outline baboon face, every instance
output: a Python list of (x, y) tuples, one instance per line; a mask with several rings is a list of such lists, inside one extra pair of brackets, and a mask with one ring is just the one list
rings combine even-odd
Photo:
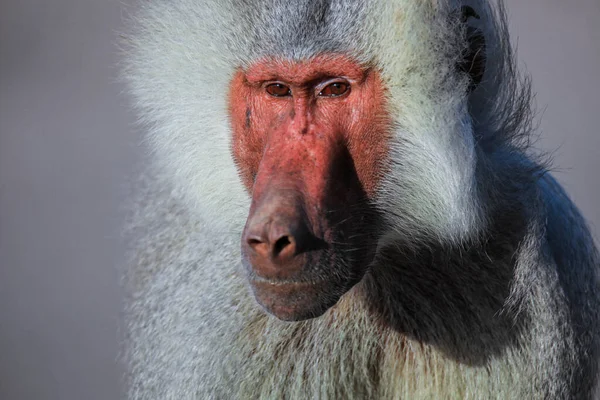
[(375, 253), (377, 214), (369, 204), (385, 169), (389, 123), (385, 103), (385, 89), (378, 73), (345, 57), (330, 55), (302, 61), (264, 60), (237, 72), (231, 83), (229, 101), (233, 133), (233, 156), (241, 173), (245, 186), (252, 196), (252, 203), (242, 237), (242, 253), (251, 286), (257, 300), (268, 311), (283, 320), (300, 320), (319, 316), (336, 303), (342, 295), (362, 278)]

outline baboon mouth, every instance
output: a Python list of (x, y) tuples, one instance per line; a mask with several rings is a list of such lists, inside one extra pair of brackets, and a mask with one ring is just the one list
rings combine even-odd
[(280, 280), (274, 279), (267, 279), (259, 277), (255, 277), (251, 279), (252, 284), (258, 286), (278, 288), (283, 287), (288, 287), (292, 288), (295, 287), (299, 289), (313, 287), (321, 285), (325, 285), (329, 282), (325, 280), (298, 280), (284, 279)]
[(254, 264), (247, 258), (243, 258), (242, 262), (247, 272), (247, 278), (255, 298), (265, 311), (284, 321), (299, 321), (319, 317), (336, 304), (343, 295), (362, 279), (374, 255), (366, 251), (360, 257), (349, 262), (343, 258), (343, 253), (333, 246), (325, 251), (313, 251), (297, 256), (293, 263), (286, 265), (274, 265), (270, 268), (266, 268), (266, 264)]

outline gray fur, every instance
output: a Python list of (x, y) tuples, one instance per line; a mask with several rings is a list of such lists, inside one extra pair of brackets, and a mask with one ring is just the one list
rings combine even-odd
[[(129, 399), (374, 399), (489, 399), (597, 399), (600, 350), (600, 258), (586, 226), (576, 208), (546, 170), (529, 157), (528, 140), (531, 124), (530, 85), (516, 73), (503, 8), (482, 0), (267, 0), (261, 1), (223, 0), (144, 1), (125, 43), (125, 74), (154, 154), (136, 192), (129, 231), (133, 258), (126, 274), (128, 329), (126, 354), (129, 367)], [(379, 239), (377, 256), (365, 278), (322, 317), (298, 323), (282, 322), (262, 312), (248, 291), (240, 265), (239, 241), (249, 202), (229, 153), (229, 129), (225, 98), (233, 71), (261, 57), (281, 56), (299, 60), (328, 51), (347, 54), (381, 71), (388, 89), (395, 129), (392, 141), (390, 170), (372, 203), (386, 217), (384, 225), (371, 227)], [(454, 68), (465, 47), (464, 28), (455, 12), (468, 2), (482, 18), (471, 22), (486, 35), (488, 67), (481, 86), (467, 96), (468, 77)]]

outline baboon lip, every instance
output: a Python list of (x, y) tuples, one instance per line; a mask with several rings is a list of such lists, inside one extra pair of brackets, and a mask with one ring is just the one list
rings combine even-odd
[(280, 279), (271, 279), (263, 278), (258, 276), (251, 279), (251, 284), (258, 286), (262, 288), (266, 288), (273, 287), (271, 288), (287, 287), (291, 288), (295, 287), (297, 288), (312, 287), (324, 285), (329, 282), (325, 280), (312, 280), (304, 281), (300, 280)]

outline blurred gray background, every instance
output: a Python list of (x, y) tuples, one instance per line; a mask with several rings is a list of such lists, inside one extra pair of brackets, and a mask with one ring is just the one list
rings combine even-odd
[[(121, 398), (121, 367), (117, 364), (121, 299), (116, 266), (122, 259), (123, 249), (119, 235), (126, 178), (139, 154), (137, 137), (121, 86), (117, 81), (116, 33), (122, 26), (123, 7), (132, 1), (112, 0), (0, 0), (0, 399), (13, 400), (45, 399), (85, 400)], [(597, 238), (600, 231), (600, 27), (600, 0), (507, 0), (513, 33), (522, 65), (533, 75), (539, 109), (546, 111), (541, 116), (539, 148), (553, 151), (557, 175), (590, 222)]]

